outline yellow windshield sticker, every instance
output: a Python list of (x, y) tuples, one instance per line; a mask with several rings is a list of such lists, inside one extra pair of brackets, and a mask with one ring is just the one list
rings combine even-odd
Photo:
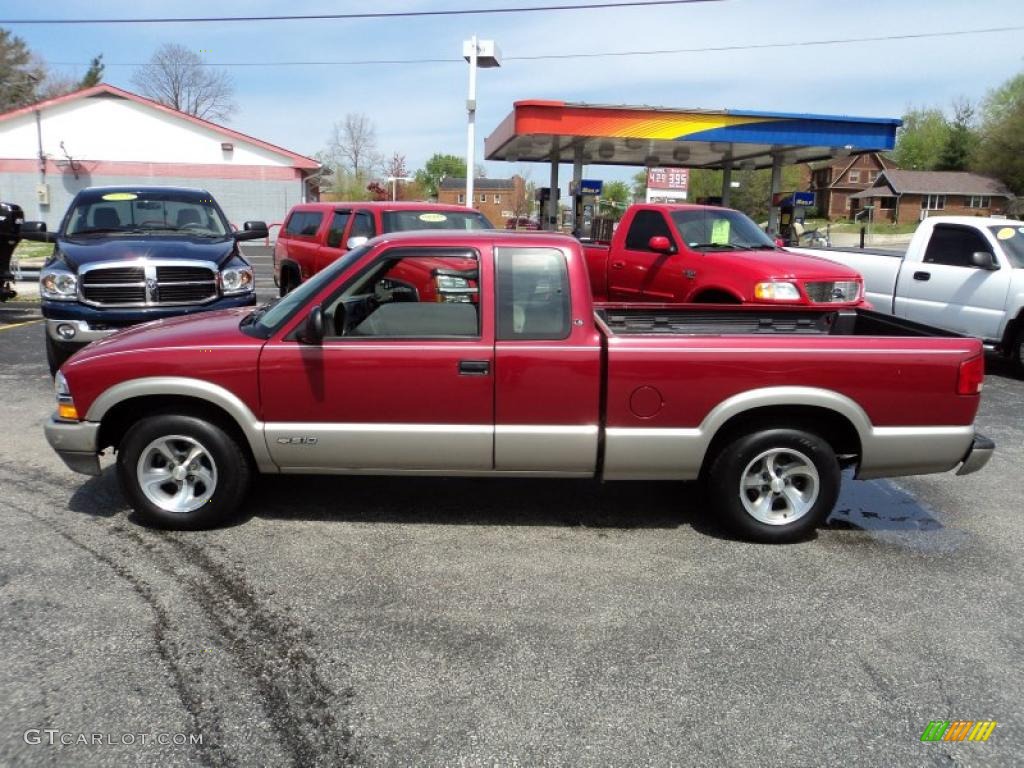
[(438, 223), (447, 221), (447, 216), (439, 213), (423, 213), (418, 216), (419, 220), (432, 223)]
[(102, 196), (102, 199), (106, 201), (128, 201), (137, 199), (137, 195), (135, 193), (125, 192), (117, 192), (113, 193), (109, 193)]
[(1017, 233), (1013, 228), (1009, 227), (1002, 227), (997, 233), (997, 238), (1001, 240), (1008, 240), (1014, 237)]
[(710, 243), (717, 245), (727, 245), (729, 242), (730, 228), (730, 222), (726, 219), (721, 219), (713, 221)]

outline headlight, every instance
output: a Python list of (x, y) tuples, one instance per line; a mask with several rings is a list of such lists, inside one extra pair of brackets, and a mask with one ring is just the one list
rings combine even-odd
[(760, 300), (775, 301), (795, 301), (800, 299), (800, 294), (797, 288), (793, 283), (787, 282), (763, 282), (755, 285), (754, 295), (756, 299)]
[(438, 274), (435, 278), (438, 302), (461, 303), (471, 303), (473, 294), (478, 293), (478, 289), (466, 278), (452, 275)]
[(58, 300), (75, 300), (77, 296), (77, 276), (66, 269), (52, 268), (43, 270), (40, 276), (40, 293), (43, 298)]
[(250, 292), (254, 289), (254, 279), (251, 267), (234, 267), (222, 270), (220, 274), (221, 289), (223, 293), (228, 294)]
[(469, 281), (464, 278), (444, 275), (440, 275), (436, 277), (437, 283), (437, 287), (439, 291), (448, 291), (459, 290), (469, 288)]
[(67, 421), (75, 421), (79, 420), (76, 407), (71, 396), (69, 388), (66, 379), (62, 373), (58, 371), (55, 377), (54, 382), (57, 404), (57, 415), (59, 419)]

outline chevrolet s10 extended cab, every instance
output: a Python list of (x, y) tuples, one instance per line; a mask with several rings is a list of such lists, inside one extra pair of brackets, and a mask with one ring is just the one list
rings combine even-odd
[[(99, 474), (98, 452), (113, 447), (125, 496), (144, 520), (167, 527), (196, 528), (218, 524), (240, 506), (252, 472), (285, 473), (570, 477), (610, 480), (705, 480), (721, 517), (742, 536), (771, 543), (805, 535), (823, 520), (837, 499), (841, 466), (853, 466), (859, 478), (980, 469), (994, 448), (972, 428), (984, 374), (980, 342), (859, 309), (593, 304), (580, 243), (565, 235), (492, 232), (413, 232), (383, 236), (356, 248), (286, 296), (255, 310), (233, 310), (150, 323), (96, 342), (66, 364), (56, 379), (58, 410), (45, 429), (49, 442), (72, 470)], [(461, 274), (467, 293), (423, 299), (402, 275)]]
[(789, 253), (781, 248), (740, 211), (712, 206), (657, 204), (631, 205), (616, 229), (611, 244), (586, 244), (584, 249), (595, 298), (600, 301), (715, 303), (742, 303), (853, 306), (863, 304), (862, 279), (855, 270), (821, 258)]
[(858, 270), (864, 277), (867, 297), (879, 311), (979, 338), (1012, 361), (1019, 376), (1024, 376), (1024, 223), (1003, 218), (951, 216), (927, 217), (917, 228), (905, 253), (829, 249), (825, 250), (797, 249), (802, 253), (815, 254)]

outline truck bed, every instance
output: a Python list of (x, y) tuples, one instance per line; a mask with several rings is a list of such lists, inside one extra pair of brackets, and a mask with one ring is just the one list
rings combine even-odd
[(647, 335), (677, 335), (700, 336), (743, 335), (876, 336), (963, 338), (959, 334), (861, 308), (836, 310), (750, 306), (732, 306), (710, 309), (705, 306), (640, 305), (607, 305), (595, 306), (595, 314), (608, 336)]

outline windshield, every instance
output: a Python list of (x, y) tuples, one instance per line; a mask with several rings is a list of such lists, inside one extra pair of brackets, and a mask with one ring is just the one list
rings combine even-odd
[(222, 212), (208, 194), (187, 190), (131, 190), (115, 191), (104, 189), (80, 193), (66, 216), (64, 234), (68, 236), (86, 236), (92, 234), (108, 234), (130, 233), (163, 234), (186, 233), (193, 236), (219, 238), (227, 236), (229, 228)]
[(427, 210), (408, 210), (388, 211), (383, 213), (383, 232), (397, 232), (419, 230), (472, 230), (493, 229), (492, 225), (481, 213), (472, 210), (460, 211), (441, 211), (425, 209)]
[(717, 248), (750, 249), (775, 248), (774, 242), (747, 216), (737, 211), (726, 209), (697, 209), (673, 211), (670, 215), (684, 242), (689, 248), (698, 250)]
[(293, 291), (281, 298), (256, 310), (242, 322), (254, 325), (261, 337), (267, 338), (274, 332), (324, 287), (364, 255), (369, 249), (368, 244), (351, 250)]
[(1019, 222), (1012, 222), (1012, 225), (1005, 225), (993, 226), (989, 228), (1003, 248), (1004, 252), (1014, 268), (1024, 268), (1024, 226)]

